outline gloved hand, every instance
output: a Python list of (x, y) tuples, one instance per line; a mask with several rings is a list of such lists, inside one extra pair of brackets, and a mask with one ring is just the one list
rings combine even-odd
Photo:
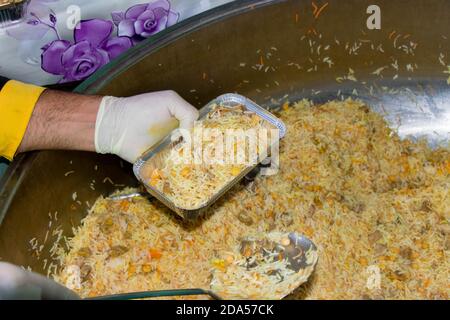
[(0, 300), (69, 300), (80, 299), (79, 296), (67, 288), (41, 275), (26, 271), (21, 268), (8, 263), (0, 262)]
[(160, 91), (162, 92), (149, 93), (127, 98), (104, 97), (101, 103), (96, 122), (95, 139), (96, 152), (104, 154), (109, 153), (115, 154), (132, 163), (144, 152), (159, 141), (165, 136), (178, 127), (185, 129), (191, 128), (198, 117), (198, 111), (173, 91)]

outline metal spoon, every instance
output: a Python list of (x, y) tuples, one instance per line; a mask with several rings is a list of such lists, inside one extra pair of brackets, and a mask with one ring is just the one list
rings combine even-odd
[[(263, 254), (277, 256), (286, 261), (287, 268), (293, 271), (287, 278), (280, 279), (276, 291), (280, 291), (276, 296), (280, 299), (286, 297), (306, 281), (312, 273), (318, 258), (317, 253), (317, 248), (311, 240), (302, 235), (293, 232), (284, 235), (283, 239), (288, 239), (290, 243), (277, 243), (272, 240), (271, 234), (261, 237), (247, 237), (242, 240), (240, 246), (242, 252), (242, 247), (248, 245), (253, 246), (257, 250), (263, 250)], [(243, 299), (249, 298), (256, 299), (254, 297), (230, 294), (227, 290), (219, 287), (217, 281), (220, 277), (219, 273), (214, 272), (211, 284), (211, 290), (199, 289), (183, 289), (171, 290), (151, 291), (130, 293), (96, 297), (89, 299), (102, 300), (120, 300), (139, 299), (161, 297), (195, 295), (208, 295), (212, 298), (218, 300), (223, 298), (230, 299), (238, 298)], [(244, 268), (250, 273), (255, 266), (251, 267), (247, 266), (238, 266)], [(278, 277), (277, 270), (273, 270), (274, 272), (269, 276)], [(236, 283), (242, 283), (241, 277), (234, 279)], [(266, 298), (263, 293), (256, 298), (262, 299)], [(265, 263), (270, 264), (272, 259), (266, 259)], [(283, 287), (281, 291), (280, 287)]]
[(108, 200), (117, 201), (129, 199), (137, 197), (151, 197), (150, 194), (142, 192), (135, 192), (131, 193), (112, 196), (105, 198)]
[[(304, 236), (293, 232), (289, 233), (274, 232), (263, 236), (255, 236), (244, 238), (240, 244), (238, 259), (224, 271), (214, 271), (211, 288), (215, 293), (227, 299), (281, 299), (290, 294), (307, 280), (314, 270), (315, 265), (318, 259), (317, 248), (313, 242)], [(240, 255), (244, 259), (239, 259)]]

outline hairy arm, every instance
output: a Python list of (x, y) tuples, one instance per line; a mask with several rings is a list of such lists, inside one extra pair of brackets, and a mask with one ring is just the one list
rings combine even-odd
[(95, 126), (97, 113), (101, 102), (102, 97), (98, 96), (93, 96), (81, 95), (50, 90), (46, 90), (41, 95), (34, 109), (24, 137), (18, 150), (18, 153), (36, 150), (48, 150), (50, 149), (90, 151), (95, 151)]
[(46, 90), (39, 97), (27, 123), (25, 133), (21, 138), (19, 148), (13, 149), (18, 153), (36, 150), (68, 150), (91, 151), (106, 154), (115, 154), (132, 163), (145, 151), (174, 129), (180, 124), (184, 128), (191, 127), (198, 116), (197, 110), (173, 91), (163, 91), (143, 94), (126, 98), (92, 96)]

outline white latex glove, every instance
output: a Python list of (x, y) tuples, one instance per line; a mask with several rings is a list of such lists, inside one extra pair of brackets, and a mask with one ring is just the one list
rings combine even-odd
[(132, 163), (148, 149), (159, 141), (173, 130), (179, 127), (185, 129), (191, 128), (198, 117), (198, 110), (188, 103), (176, 93), (173, 91), (163, 91), (159, 92), (149, 93), (126, 98), (119, 98), (107, 96), (103, 98), (98, 113), (96, 123), (95, 142), (96, 152), (104, 154), (109, 153), (116, 154), (127, 161)]
[(0, 262), (0, 300), (67, 300), (80, 299), (76, 294), (67, 288), (41, 275), (26, 271), (21, 268), (8, 263)]

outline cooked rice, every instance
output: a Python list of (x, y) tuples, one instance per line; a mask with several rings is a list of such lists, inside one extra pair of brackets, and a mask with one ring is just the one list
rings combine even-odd
[(75, 267), (82, 283), (71, 287), (83, 297), (138, 291), (198, 287), (209, 288), (211, 272), (218, 268), (217, 259), (222, 259), (245, 235), (273, 231), (285, 232), (292, 231), (304, 234), (314, 241), (318, 248), (319, 258), (315, 271), (309, 281), (293, 294), (293, 298), (322, 299), (448, 299), (450, 288), (449, 278), (450, 152), (446, 149), (430, 150), (424, 142), (414, 143), (408, 140), (402, 140), (388, 128), (382, 117), (372, 112), (361, 102), (348, 100), (341, 102), (333, 101), (320, 106), (311, 107), (309, 102), (302, 101), (290, 107), (284, 106), (278, 114), (288, 127), (288, 132), (281, 144), (280, 169), (278, 175), (258, 177), (252, 184), (236, 186), (208, 211), (201, 221), (189, 224), (178, 219), (156, 200), (151, 201), (141, 198), (117, 202), (99, 198), (70, 242), (71, 250), (67, 253), (60, 252), (64, 269), (54, 278), (68, 286), (73, 278), (69, 273)]
[[(224, 138), (229, 130), (241, 130), (242, 138), (246, 139), (244, 133), (252, 130), (257, 135), (260, 130), (269, 128), (268, 123), (255, 113), (248, 111), (241, 105), (230, 107), (215, 105), (206, 117), (196, 122), (191, 132), (194, 140), (200, 140), (203, 130), (211, 130), (211, 136), (202, 138), (201, 150), (194, 149), (190, 142), (183, 141), (176, 145), (168, 151), (160, 167), (155, 167), (151, 164), (144, 166), (144, 176), (146, 176), (147, 184), (155, 188), (173, 202), (176, 207), (190, 210), (194, 210), (203, 206), (215, 195), (247, 168), (245, 160), (249, 158), (250, 151), (245, 140), (242, 150), (244, 157), (242, 162), (238, 163), (238, 141), (234, 140), (228, 148), (224, 147)], [(194, 162), (195, 153), (210, 151), (207, 155), (217, 161), (203, 161), (198, 164)], [(223, 161), (223, 163), (216, 162)]]

